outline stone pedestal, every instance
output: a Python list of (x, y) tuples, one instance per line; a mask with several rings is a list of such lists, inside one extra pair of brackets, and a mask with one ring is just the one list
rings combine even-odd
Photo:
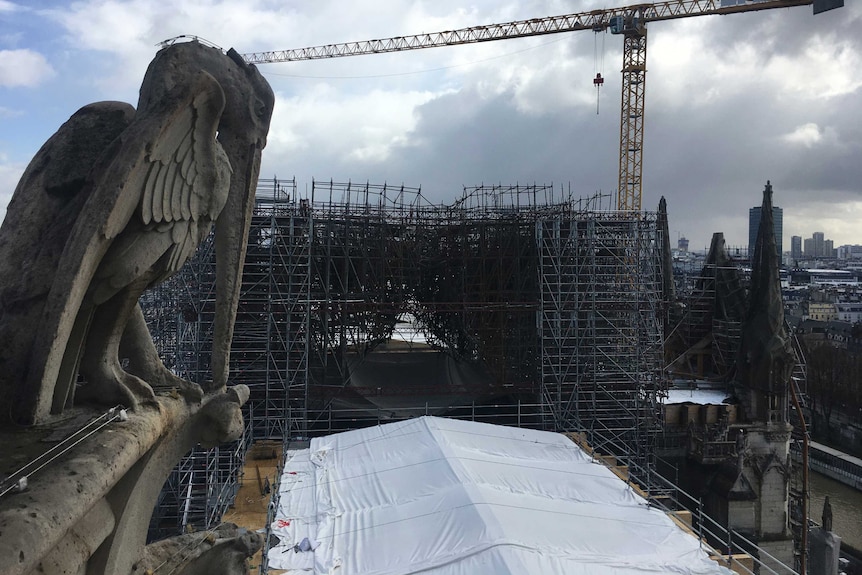
[[(759, 541), (757, 546), (773, 557), (769, 557), (764, 554), (760, 555), (760, 560), (764, 566), (768, 567), (776, 573), (787, 573), (785, 566), (792, 568), (794, 567), (794, 544), (792, 539), (783, 539), (785, 540), (767, 541)], [(769, 571), (761, 568), (760, 573), (772, 573)]]
[(841, 538), (833, 532), (827, 531), (819, 527), (809, 529), (808, 537), (809, 547), (809, 556), (807, 573), (810, 575), (837, 575), (839, 572), (839, 559)]

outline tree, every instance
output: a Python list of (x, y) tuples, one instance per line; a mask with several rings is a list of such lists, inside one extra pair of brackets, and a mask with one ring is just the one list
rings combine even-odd
[(862, 356), (826, 343), (808, 349), (808, 395), (812, 412), (815, 416), (812, 423), (813, 431), (817, 431), (818, 415), (826, 425), (825, 436), (829, 437), (829, 423), (835, 414), (836, 409), (848, 415), (856, 415), (862, 405), (860, 398), (862, 391)]

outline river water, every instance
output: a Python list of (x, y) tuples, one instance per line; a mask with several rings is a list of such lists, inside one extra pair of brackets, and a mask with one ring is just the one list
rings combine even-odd
[(840, 536), (842, 540), (857, 549), (862, 549), (862, 492), (856, 490), (818, 473), (811, 471), (809, 475), (810, 493), (810, 507), (809, 516), (820, 524), (823, 507), (824, 497), (828, 494), (833, 514), (833, 531)]

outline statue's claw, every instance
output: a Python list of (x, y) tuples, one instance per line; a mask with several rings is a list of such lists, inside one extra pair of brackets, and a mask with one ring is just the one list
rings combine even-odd
[(133, 411), (143, 405), (153, 407), (158, 406), (154, 391), (147, 383), (135, 376), (127, 373), (118, 368), (88, 374), (86, 383), (78, 388), (76, 392), (77, 398), (86, 402), (104, 405), (122, 405)]
[(181, 397), (185, 399), (187, 403), (201, 403), (204, 393), (200, 385), (177, 377), (168, 384), (155, 385), (154, 388), (157, 392), (162, 392), (166, 391), (173, 397), (177, 399)]
[(186, 400), (187, 403), (201, 403), (204, 393), (200, 385), (177, 376), (165, 368), (162, 368), (158, 374), (153, 374), (152, 383), (152, 387), (158, 392), (175, 392)]
[(183, 384), (179, 389), (180, 394), (190, 403), (199, 403), (202, 401), (204, 393), (202, 388), (199, 384), (183, 380)]

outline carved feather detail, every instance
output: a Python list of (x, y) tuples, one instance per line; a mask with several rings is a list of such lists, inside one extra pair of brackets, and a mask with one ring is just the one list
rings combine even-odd
[(219, 85), (209, 75), (202, 75), (204, 85), (188, 106), (178, 111), (154, 143), (147, 159), (149, 163), (140, 206), (141, 219), (144, 224), (206, 219), (211, 220), (215, 219), (223, 206), (227, 191), (216, 189), (226, 183), (220, 181), (219, 162), (225, 158), (216, 139), (218, 123), (224, 104), (224, 95)]

